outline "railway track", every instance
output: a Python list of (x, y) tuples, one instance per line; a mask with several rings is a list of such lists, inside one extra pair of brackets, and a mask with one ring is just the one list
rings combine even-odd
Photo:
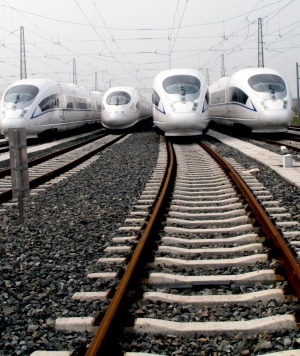
[(289, 127), (289, 130), (300, 131), (300, 126), (296, 126), (292, 125)]
[(260, 143), (266, 143), (279, 148), (277, 153), (284, 154), (290, 153), (289, 150), (294, 151), (294, 160), (298, 160), (297, 152), (300, 152), (300, 139), (299, 135), (294, 134), (290, 133), (284, 133), (280, 135), (276, 134), (273, 134), (265, 136), (261, 134), (248, 134), (241, 136), (235, 129), (229, 128), (220, 129), (218, 126), (214, 126), (213, 130), (215, 130), (218, 132), (224, 133), (229, 136), (232, 136), (239, 139), (245, 139), (251, 142), (256, 145), (260, 145)]
[(260, 140), (264, 142), (269, 143), (276, 146), (284, 146), (288, 149), (298, 152), (300, 152), (300, 138), (295, 136), (290, 136), (290, 138), (282, 139), (277, 139), (277, 140), (264, 137), (259, 137)]
[[(105, 313), (102, 309), (96, 317), (61, 317), (56, 320), (56, 329), (71, 332), (97, 332), (87, 351), (86, 355), (119, 355), (145, 351), (163, 355), (178, 351), (180, 344), (181, 354), (200, 354), (204, 351), (235, 354), (251, 354), (250, 345), (258, 350), (263, 341), (272, 344), (274, 339), (290, 334), (292, 339), (283, 349), (290, 350), (299, 337), (296, 302), (299, 297), (299, 235), (298, 226), (253, 175), (231, 159), (231, 165), (235, 166), (264, 208), (259, 205), (249, 193), (246, 185), (240, 181), (237, 187), (232, 184), (234, 178), (233, 169), (228, 164), (222, 169), (207, 153), (208, 147), (195, 145), (174, 145), (175, 157), (169, 143), (168, 150), (171, 157), (166, 169), (166, 151), (162, 146), (157, 166), (142, 196), (124, 225), (119, 228), (120, 236), (113, 239), (114, 245), (106, 248), (107, 255), (99, 260), (99, 272), (87, 276), (103, 283), (103, 292), (78, 292), (72, 298), (76, 300), (95, 300), (112, 301)], [(109, 281), (114, 286), (107, 292)], [(264, 347), (271, 352), (277, 347)], [(224, 170), (231, 176), (225, 176)]]
[[(29, 181), (30, 189), (44, 189), (40, 187), (49, 181), (57, 177), (58, 177), (81, 164), (89, 159), (92, 159), (100, 151), (119, 140), (123, 138), (126, 134), (118, 135), (108, 135), (104, 134), (99, 137), (90, 139), (62, 149), (58, 149), (53, 152), (32, 160), (28, 162), (29, 172)], [(10, 168), (5, 168), (0, 171), (0, 204), (12, 199)]]

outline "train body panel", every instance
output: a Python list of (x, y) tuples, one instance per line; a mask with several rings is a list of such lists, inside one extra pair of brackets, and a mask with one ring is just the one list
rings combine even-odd
[(66, 84), (44, 79), (25, 79), (13, 83), (5, 92), (1, 100), (0, 131), (7, 137), (9, 129), (25, 128), (27, 138), (35, 138), (46, 131), (64, 131), (74, 129), (89, 124), (101, 122), (101, 108), (103, 95), (98, 92), (88, 92), (83, 88), (73, 84)]
[(199, 71), (191, 69), (171, 69), (160, 72), (154, 79), (153, 84), (152, 104), (153, 120), (154, 125), (162, 131), (167, 136), (187, 136), (200, 135), (206, 130), (209, 123), (208, 106), (208, 99), (207, 84)]
[(238, 126), (243, 127), (253, 132), (266, 133), (286, 132), (292, 120), (292, 98), (287, 84), (277, 71), (269, 68), (249, 68), (247, 69), (239, 70), (229, 77), (222, 78), (214, 83), (209, 87), (210, 95), (210, 117), (212, 121), (218, 124), (228, 126)]
[(151, 116), (150, 98), (147, 99), (146, 95), (140, 93), (136, 88), (122, 86), (120, 87), (113, 87), (109, 89), (104, 93), (102, 109), (102, 125), (106, 128), (112, 130), (121, 130), (128, 129), (134, 126), (142, 120)]

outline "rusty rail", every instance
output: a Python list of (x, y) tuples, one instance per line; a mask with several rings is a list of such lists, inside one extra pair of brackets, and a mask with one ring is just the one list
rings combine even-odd
[(246, 200), (261, 228), (265, 234), (267, 239), (271, 239), (280, 252), (280, 256), (276, 256), (286, 272), (286, 277), (293, 289), (299, 300), (300, 298), (300, 266), (289, 247), (287, 245), (283, 237), (268, 215), (252, 193), (251, 191), (243, 180), (231, 165), (222, 158), (219, 154), (214, 151), (205, 143), (199, 143), (209, 154), (213, 156), (216, 160), (223, 168), (234, 182), (241, 193)]
[(124, 312), (124, 305), (126, 302), (128, 292), (133, 286), (135, 281), (141, 278), (141, 274), (146, 261), (144, 257), (147, 252), (147, 247), (154, 239), (153, 228), (156, 224), (162, 212), (162, 209), (169, 196), (170, 187), (175, 176), (176, 168), (176, 162), (172, 146), (169, 141), (167, 142), (168, 154), (168, 165), (165, 174), (164, 180), (161, 187), (160, 192), (157, 197), (156, 203), (148, 223), (134, 251), (127, 267), (119, 284), (108, 308), (100, 324), (93, 340), (86, 353), (87, 356), (102, 355), (107, 355), (112, 354), (111, 352), (115, 342), (117, 334), (121, 327), (121, 318), (119, 318), (120, 314)]

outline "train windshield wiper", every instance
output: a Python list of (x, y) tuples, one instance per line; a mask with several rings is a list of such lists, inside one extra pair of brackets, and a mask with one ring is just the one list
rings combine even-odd
[(18, 104), (16, 103), (20, 102), (20, 92), (16, 97), (15, 102), (14, 100), (14, 104)]

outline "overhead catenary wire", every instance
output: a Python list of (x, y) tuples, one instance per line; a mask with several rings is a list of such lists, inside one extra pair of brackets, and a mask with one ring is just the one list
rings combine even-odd
[[(95, 0), (82, 1), (74, 0), (74, 8), (80, 6), (87, 17), (84, 22), (61, 17), (60, 13), (54, 17), (26, 9), (22, 10), (21, 6), (13, 6), (6, 0), (0, 0), (3, 13), (8, 11), (11, 18), (23, 18), (27, 34), (32, 33), (26, 37), (26, 42), (29, 61), (34, 62), (35, 73), (42, 73), (41, 65), (47, 68), (43, 74), (55, 75), (58, 71), (62, 77), (64, 72), (71, 71), (70, 59), (79, 57), (78, 81), (83, 80), (87, 81), (89, 76), (93, 78), (90, 86), (94, 87), (94, 73), (100, 69), (107, 78), (118, 80), (114, 73), (117, 68), (124, 72), (128, 71), (129, 80), (143, 80), (144, 85), (152, 85), (149, 81), (150, 66), (158, 71), (165, 68), (168, 64), (168, 55), (172, 54), (172, 66), (190, 65), (197, 62), (197, 67), (210, 68), (210, 73), (214, 72), (214, 66), (220, 68), (219, 56), (222, 50), (226, 56), (233, 55), (237, 51), (241, 53), (236, 63), (226, 60), (226, 66), (230, 69), (237, 66), (252, 66), (257, 60), (253, 50), (256, 46), (257, 31), (255, 23), (259, 15), (268, 18), (268, 27), (264, 37), (269, 59), (278, 58), (283, 54), (279, 52), (269, 53), (278, 50), (293, 51), (298, 44), (297, 24), (293, 20), (294, 25), (287, 24), (282, 13), (300, 0), (258, 0), (250, 10), (244, 10), (233, 16), (224, 16), (212, 21), (187, 22), (186, 13), (187, 1), (179, 0), (175, 3), (177, 11), (171, 13), (171, 26), (136, 26), (126, 27), (109, 25), (102, 8)], [(17, 33), (11, 36), (12, 28), (3, 22), (2, 34), (3, 44), (1, 54), (1, 60), (15, 56), (17, 62), (18, 52), (16, 44), (19, 40)], [(80, 42), (80, 36), (73, 40), (64, 36), (64, 25), (77, 30), (79, 25), (89, 34)], [(55, 31), (50, 32), (36, 23), (31, 26), (33, 16), (36, 19), (43, 19), (49, 23), (53, 22)], [(93, 51), (84, 51), (86, 42), (95, 42), (95, 49), (101, 45), (102, 55), (97, 58)], [(204, 36), (211, 33), (210, 28), (219, 24), (221, 28), (218, 36)], [(17, 69), (13, 61), (9, 60), (3, 66)], [(157, 52), (154, 47), (156, 41), (164, 41)], [(92, 3), (94, 11), (91, 15), (87, 10)], [(6, 78), (10, 75), (11, 69), (5, 72)], [(290, 42), (285, 44), (284, 40), (289, 38)], [(210, 37), (210, 43), (204, 39)], [(134, 41), (138, 44), (133, 45), (130, 41)], [(121, 41), (128, 43), (125, 47)], [(185, 41), (185, 39), (193, 39), (193, 41)], [(197, 28), (202, 31), (194, 32)], [(279, 31), (282, 37), (278, 36)]]

